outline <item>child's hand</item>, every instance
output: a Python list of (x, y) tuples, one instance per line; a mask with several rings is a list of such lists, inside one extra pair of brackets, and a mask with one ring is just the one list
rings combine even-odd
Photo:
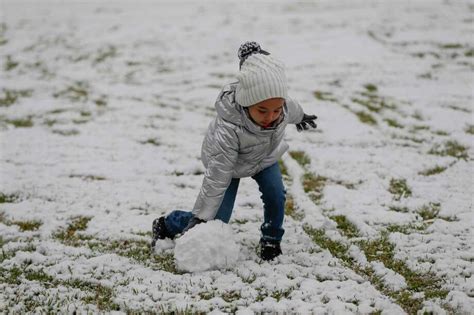
[(317, 116), (313, 115), (307, 115), (305, 113), (301, 122), (296, 124), (297, 131), (300, 132), (304, 130), (308, 130), (310, 125), (313, 128), (317, 128), (317, 126), (315, 122), (313, 121), (317, 119)]

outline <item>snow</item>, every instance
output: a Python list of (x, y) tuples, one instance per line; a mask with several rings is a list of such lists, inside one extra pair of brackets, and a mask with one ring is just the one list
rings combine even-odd
[(187, 272), (200, 272), (210, 270), (230, 269), (235, 266), (238, 260), (240, 251), (240, 246), (236, 241), (232, 228), (228, 225), (218, 220), (212, 220), (206, 223), (200, 224), (183, 235), (176, 240), (176, 246), (174, 250), (174, 256), (178, 269)]
[[(0, 203), (0, 313), (116, 313), (259, 313), (332, 314), (402, 314), (408, 312), (373, 281), (357, 272), (357, 268), (371, 268), (385, 289), (396, 291), (409, 287), (409, 280), (378, 261), (369, 260), (358, 242), (376, 240), (386, 232), (395, 258), (415, 273), (429, 273), (441, 280), (441, 289), (448, 291), (445, 297), (425, 298), (423, 292), (410, 292), (424, 301), (418, 312), (470, 314), (474, 308), (473, 252), (474, 141), (473, 134), (473, 5), (467, 1), (289, 1), (118, 1), (3, 0), (0, 5), (0, 99), (4, 102), (7, 90), (29, 90), (11, 105), (0, 105), (0, 194), (15, 197), (13, 201)], [(153, 252), (148, 251), (152, 220), (175, 209), (190, 210), (200, 189), (204, 172), (199, 153), (204, 133), (215, 113), (213, 104), (221, 86), (235, 80), (238, 67), (236, 51), (245, 40), (255, 40), (286, 64), (291, 96), (300, 102), (307, 113), (318, 115), (318, 130), (299, 133), (290, 125), (285, 136), (291, 151), (303, 151), (312, 161), (304, 168), (288, 155), (282, 157), (290, 178), (284, 183), (301, 220), (286, 215), (281, 257), (265, 263), (257, 255), (263, 212), (257, 184), (251, 179), (242, 179), (230, 224), (205, 231), (207, 223), (175, 240), (159, 240)], [(303, 228), (322, 229), (330, 240), (348, 247), (347, 254), (357, 266), (342, 262), (329, 250), (314, 242)], [(352, 100), (363, 97), (366, 83), (377, 86), (377, 95), (396, 108), (371, 111)], [(307, 171), (328, 179), (316, 204), (305, 191), (301, 181)], [(466, 147), (467, 159), (431, 154), (433, 147), (453, 140)], [(86, 227), (65, 241), (56, 236), (79, 217), (91, 218)], [(397, 200), (388, 190), (392, 178), (405, 180), (413, 193)], [(352, 240), (338, 227), (332, 216), (343, 216), (360, 231)], [(106, 305), (96, 302), (93, 287), (100, 284), (111, 296)], [(440, 210), (434, 218), (422, 220), (420, 208), (437, 203)], [(363, 124), (354, 113), (362, 110), (372, 115), (378, 125)], [(12, 120), (31, 118), (32, 127), (15, 127)], [(38, 229), (22, 230), (20, 222), (40, 221)], [(421, 172), (439, 165), (445, 171), (425, 177)], [(315, 91), (328, 93), (335, 101), (315, 98)], [(402, 127), (388, 126), (386, 119), (396, 120)], [(411, 225), (425, 228), (402, 231)], [(54, 282), (31, 276), (45, 275)], [(215, 246), (216, 255), (205, 252)], [(205, 260), (194, 259), (207, 253)]]

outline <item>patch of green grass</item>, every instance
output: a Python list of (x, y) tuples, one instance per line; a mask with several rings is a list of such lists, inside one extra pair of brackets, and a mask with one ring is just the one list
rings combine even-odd
[(467, 108), (462, 107), (454, 105), (451, 105), (447, 106), (447, 107), (454, 110), (463, 112), (467, 113), (471, 113), (471, 110)]
[(102, 176), (94, 175), (89, 175), (75, 174), (71, 174), (70, 173), (69, 178), (78, 178), (82, 179), (86, 181), (101, 181), (106, 180), (106, 178)]
[(397, 120), (388, 118), (385, 118), (384, 121), (388, 123), (387, 124), (391, 127), (398, 128), (403, 128), (404, 126), (400, 124)]
[(25, 221), (11, 221), (10, 223), (13, 225), (17, 225), (20, 229), (22, 231), (34, 231), (39, 229), (39, 228), (42, 224), (42, 222), (37, 220), (27, 220)]
[(391, 233), (395, 233), (396, 232), (408, 235), (414, 233), (412, 232), (417, 232), (419, 233), (425, 231), (428, 226), (426, 223), (410, 223), (408, 224), (391, 224), (387, 226), (386, 230)]
[(53, 283), (54, 278), (46, 274), (42, 269), (37, 271), (30, 268), (28, 264), (25, 264), (20, 266), (16, 265), (9, 269), (4, 268), (0, 266), (0, 279), (2, 283), (6, 283), (16, 285), (20, 285), (24, 280), (33, 281), (37, 281), (43, 283)]
[(316, 99), (323, 101), (336, 102), (337, 100), (333, 95), (333, 94), (329, 92), (316, 91), (313, 93)]
[(25, 273), (25, 278), (30, 281), (37, 281), (42, 283), (46, 283), (49, 282), (49, 283), (53, 282), (54, 278), (51, 276), (45, 273), (42, 269), (37, 271), (33, 270), (29, 270), (27, 269)]
[(235, 224), (242, 225), (248, 223), (246, 222), (250, 222), (246, 219), (234, 219), (233, 221)]
[(324, 229), (314, 229), (308, 226), (309, 225), (304, 225), (303, 228), (306, 233), (310, 236), (313, 242), (320, 246), (321, 248), (326, 249), (335, 257), (339, 259), (347, 266), (352, 266), (355, 261), (348, 253), (349, 246), (338, 241), (334, 241), (327, 236), (326, 237)]
[(86, 303), (95, 305), (101, 311), (105, 311), (120, 310), (120, 306), (113, 302), (114, 293), (112, 288), (98, 284), (83, 281), (77, 280), (72, 285), (80, 286), (88, 291), (93, 294), (82, 299)]
[(407, 140), (417, 144), (420, 144), (424, 142), (425, 141), (421, 138), (417, 138), (412, 136), (398, 135), (394, 134), (391, 136), (395, 139)]
[[(0, 223), (7, 225), (8, 225), (9, 221), (6, 217), (4, 212), (2, 212), (4, 211), (0, 212)], [(3, 247), (4, 242), (3, 244), (3, 239), (0, 235), (0, 243)]]
[(359, 112), (355, 112), (356, 116), (358, 117), (361, 122), (370, 125), (377, 125), (377, 122), (373, 116), (363, 111), (357, 111)]
[(141, 240), (100, 240), (88, 235), (78, 234), (77, 231), (83, 231), (87, 228), (88, 222), (92, 219), (89, 217), (75, 217), (68, 227), (55, 232), (53, 237), (62, 243), (71, 246), (78, 247), (83, 246), (95, 251), (113, 253), (128, 258), (155, 270), (163, 270), (171, 273), (180, 274), (176, 268), (173, 254), (169, 253), (159, 255), (155, 255), (151, 249), (149, 241)]
[(219, 294), (222, 299), (228, 303), (234, 302), (239, 300), (242, 298), (241, 293), (240, 291), (228, 291), (230, 292), (226, 292)]
[(82, 118), (80, 119), (74, 119), (71, 121), (75, 124), (84, 124), (90, 121), (88, 120), (90, 119), (86, 119)]
[(356, 186), (361, 184), (364, 182), (361, 180), (357, 181), (359, 182), (353, 183), (347, 182), (342, 180), (328, 179), (328, 181), (334, 184), (340, 185), (346, 187), (344, 188), (350, 189), (352, 190), (356, 188)]
[(466, 133), (474, 135), (474, 125), (467, 125), (464, 130)]
[(0, 267), (0, 279), (2, 283), (17, 285), (21, 284), (21, 278), (23, 274), (23, 270), (16, 266), (10, 269), (7, 269), (3, 267)]
[(54, 134), (58, 134), (64, 136), (71, 136), (78, 135), (80, 133), (79, 131), (75, 129), (64, 130), (58, 129), (56, 129), (52, 131)]
[(83, 231), (87, 229), (88, 224), (92, 218), (90, 217), (80, 216), (73, 218), (71, 223), (67, 227), (56, 232), (53, 236), (56, 239), (67, 245), (75, 246), (81, 239), (81, 237), (75, 233), (78, 231)]
[(430, 176), (442, 173), (443, 172), (448, 168), (446, 167), (437, 165), (433, 167), (425, 170), (418, 173), (420, 175), (426, 176)]
[(441, 136), (448, 136), (449, 134), (448, 132), (440, 130), (436, 130), (435, 132), (434, 130), (434, 134)]
[(346, 216), (342, 215), (337, 215), (335, 216), (331, 216), (330, 219), (331, 219), (337, 223), (337, 228), (342, 231), (342, 232), (346, 237), (350, 238), (359, 237), (359, 231), (357, 227), (351, 222), (348, 220)]
[(100, 97), (102, 98), (95, 99), (94, 102), (97, 106), (102, 107), (106, 106), (107, 104), (107, 99), (104, 97)]
[(291, 287), (285, 290), (281, 290), (272, 292), (270, 295), (273, 298), (278, 302), (282, 299), (287, 299), (293, 291), (294, 289), (295, 288)]
[(364, 87), (368, 92), (372, 93), (376, 93), (378, 89), (376, 85), (369, 83), (370, 84), (365, 84)]
[(141, 231), (137, 232), (134, 232), (133, 234), (144, 237), (151, 238), (152, 236), (152, 232), (150, 231), (145, 232)]
[[(18, 285), (22, 284), (25, 280), (30, 281), (38, 281), (43, 287), (48, 288), (63, 286), (78, 289), (89, 294), (81, 300), (88, 304), (95, 304), (100, 311), (120, 310), (119, 306), (113, 302), (113, 289), (99, 284), (77, 279), (63, 280), (58, 280), (47, 274), (42, 270), (33, 270), (26, 265), (21, 266), (15, 266), (11, 269), (7, 269), (0, 267), (0, 278), (3, 283)], [(37, 305), (25, 305), (26, 308), (32, 311)]]
[[(196, 310), (193, 306), (189, 306), (187, 303), (185, 307), (176, 307), (178, 306), (171, 307), (160, 304), (158, 308), (158, 314), (175, 315), (205, 315), (208, 313)], [(144, 313), (146, 314), (150, 312), (143, 311), (138, 313)], [(135, 314), (135, 311), (132, 311), (131, 314)], [(234, 312), (231, 313), (235, 313), (235, 310)]]
[(20, 197), (18, 194), (5, 194), (1, 192), (0, 193), (0, 204), (5, 203), (13, 203), (21, 198)]
[(373, 112), (378, 113), (380, 112), (382, 108), (381, 108), (379, 103), (375, 102), (372, 100), (364, 100), (357, 98), (351, 98), (352, 102), (356, 103), (365, 107), (370, 111)]
[(412, 191), (411, 190), (408, 186), (406, 182), (406, 179), (397, 179), (391, 178), (390, 183), (388, 191), (394, 195), (395, 200), (399, 200), (402, 198), (406, 198), (411, 196), (412, 195)]
[(464, 55), (467, 57), (474, 57), (474, 49), (470, 49), (466, 51), (465, 51)]
[(359, 97), (355, 97), (351, 98), (352, 102), (360, 105), (371, 111), (369, 112), (378, 113), (385, 109), (394, 110), (396, 109), (396, 104), (389, 103), (387, 99), (376, 94), (377, 90), (376, 86), (372, 84), (368, 84), (364, 86), (366, 90), (357, 94), (363, 96), (363, 98)]
[(66, 98), (74, 102), (83, 102), (87, 101), (89, 96), (89, 91), (88, 93), (89, 86), (84, 82), (80, 81), (76, 81), (71, 85), (60, 91), (53, 94), (54, 98)]
[(424, 221), (431, 220), (437, 218), (438, 214), (439, 214), (441, 205), (438, 203), (430, 203), (426, 205), (424, 205), (416, 210), (417, 213), (422, 217)]
[(300, 166), (304, 167), (309, 164), (310, 164), (311, 160), (310, 159), (306, 154), (305, 152), (301, 151), (290, 151), (289, 154), (292, 158), (296, 160)]
[(17, 100), (23, 97), (30, 97), (34, 91), (30, 89), (22, 89), (18, 90), (12, 89), (8, 89), (2, 88), (2, 94), (4, 94), (0, 96), (0, 107), (7, 107), (12, 105), (17, 102)]
[(424, 119), (421, 112), (419, 111), (415, 111), (412, 115), (413, 118), (419, 121), (423, 121)]
[(435, 145), (428, 153), (430, 154), (442, 156), (451, 156), (456, 158), (461, 159), (467, 160), (469, 157), (467, 152), (467, 148), (456, 141), (454, 140), (451, 140), (447, 141), (441, 145)]
[(177, 270), (172, 252), (159, 255), (155, 255), (150, 249), (150, 245), (149, 241), (141, 240), (113, 240), (111, 241), (94, 239), (90, 238), (85, 238), (83, 242), (81, 242), (81, 246), (86, 246), (95, 251), (114, 253), (121, 256), (126, 257), (155, 270), (161, 270), (176, 274), (181, 273)]
[(7, 119), (5, 122), (9, 124), (11, 124), (17, 128), (29, 128), (33, 126), (34, 125), (31, 116), (30, 116), (26, 118), (11, 119)]
[[(36, 246), (32, 244), (30, 239), (23, 243), (24, 246), (19, 247), (15, 247), (15, 249), (13, 250), (5, 250), (4, 245), (11, 241), (12, 240), (4, 241), (2, 236), (0, 236), (0, 247), (1, 249), (0, 264), (4, 261), (11, 258), (15, 256), (16, 252), (21, 250), (23, 252), (31, 252), (36, 251)], [(0, 213), (0, 222), (6, 225), (11, 225), (11, 223), (7, 220), (6, 219), (2, 213)], [(1, 278), (0, 281), (1, 283)]]
[(303, 177), (303, 188), (304, 190), (315, 203), (318, 204), (322, 198), (323, 194), (323, 191), (326, 184), (327, 178), (322, 176), (315, 175), (311, 173), (305, 173)]
[(302, 228), (321, 248), (329, 250), (330, 253), (341, 261), (343, 265), (353, 270), (358, 274), (369, 280), (379, 291), (395, 300), (408, 314), (416, 314), (423, 306), (423, 299), (413, 297), (414, 293), (424, 293), (425, 298), (446, 298), (448, 291), (441, 288), (442, 282), (443, 281), (430, 272), (415, 272), (409, 269), (404, 262), (395, 258), (394, 250), (395, 246), (389, 242), (387, 233), (383, 233), (380, 238), (373, 240), (358, 241), (359, 247), (364, 251), (368, 261), (377, 261), (381, 262), (388, 268), (398, 273), (404, 277), (407, 283), (407, 289), (398, 291), (394, 291), (386, 287), (383, 281), (370, 266), (363, 267), (355, 262), (353, 258), (348, 254), (349, 246), (337, 241), (334, 241), (327, 237), (323, 229), (313, 229), (306, 225)]
[(425, 125), (416, 125), (412, 127), (411, 130), (412, 131), (414, 132), (422, 130), (429, 130), (430, 128), (429, 126)]
[(109, 45), (105, 47), (100, 49), (97, 54), (96, 59), (95, 57), (94, 62), (95, 64), (103, 62), (107, 59), (117, 56), (117, 49), (116, 47), (112, 45)]
[(13, 58), (9, 55), (7, 55), (4, 67), (5, 71), (9, 71), (15, 68), (19, 65), (19, 63), (13, 60)]
[(144, 141), (140, 141), (141, 144), (150, 144), (155, 146), (159, 146), (162, 144), (159, 141), (153, 138), (149, 138), (151, 139), (148, 139)]
[(48, 114), (60, 114), (68, 111), (68, 109), (58, 108), (59, 109), (55, 109), (48, 112)]
[(456, 43), (449, 43), (447, 44), (443, 44), (439, 45), (440, 48), (445, 49), (458, 49), (463, 48), (463, 45)]
[(304, 217), (304, 215), (301, 211), (297, 211), (295, 207), (294, 200), (293, 196), (289, 194), (286, 195), (285, 210), (285, 215), (289, 216), (295, 220), (297, 221), (301, 221)]
[(403, 213), (408, 213), (409, 211), (408, 207), (404, 206), (405, 207), (397, 206), (389, 206), (389, 210), (392, 211)]
[(382, 233), (380, 238), (372, 240), (359, 242), (359, 246), (365, 253), (368, 261), (377, 261), (382, 262), (385, 266), (401, 275), (405, 278), (407, 285), (407, 289), (402, 291), (394, 292), (390, 294), (409, 314), (413, 314), (421, 308), (423, 300), (413, 299), (413, 293), (418, 293), (423, 292), (426, 299), (436, 298), (434, 297), (443, 298), (447, 297), (448, 290), (442, 289), (442, 280), (431, 272), (417, 272), (412, 270), (401, 260), (395, 258), (395, 246), (389, 242), (388, 233)]
[(48, 119), (50, 118), (44, 120), (44, 124), (48, 126), (48, 127), (52, 127), (53, 126), (57, 123), (58, 123), (58, 120), (54, 119)]

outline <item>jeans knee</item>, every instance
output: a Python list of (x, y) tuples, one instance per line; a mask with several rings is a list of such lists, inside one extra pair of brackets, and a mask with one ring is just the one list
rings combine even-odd
[(281, 202), (285, 202), (286, 200), (286, 189), (281, 185), (274, 183), (270, 183), (265, 189), (261, 191), (262, 193), (261, 197), (263, 201), (268, 200), (277, 200)]

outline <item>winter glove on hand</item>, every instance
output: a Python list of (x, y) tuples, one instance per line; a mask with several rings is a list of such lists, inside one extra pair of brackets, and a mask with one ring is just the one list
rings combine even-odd
[(186, 233), (189, 230), (198, 224), (207, 222), (194, 216), (190, 219), (190, 220), (188, 224), (183, 231), (182, 234)]
[(317, 128), (317, 126), (315, 122), (313, 121), (317, 119), (317, 116), (313, 115), (307, 115), (305, 113), (301, 122), (296, 124), (297, 131), (300, 132), (304, 130), (308, 130), (310, 125), (313, 128)]

